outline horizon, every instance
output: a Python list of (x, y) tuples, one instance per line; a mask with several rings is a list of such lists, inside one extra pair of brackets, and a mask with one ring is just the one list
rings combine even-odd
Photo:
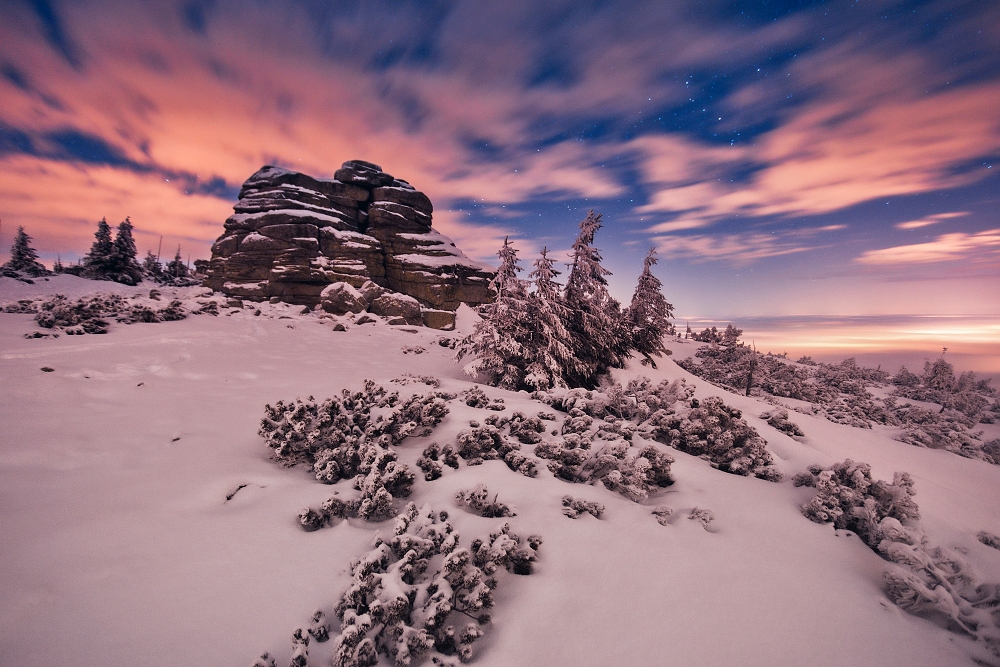
[[(133, 220), (139, 252), (181, 245), (184, 257), (207, 258), (243, 181), (265, 163), (328, 177), (347, 159), (369, 159), (428, 194), (435, 204), (434, 227), (454, 240), (470, 257), (492, 263), (505, 235), (518, 247), (525, 273), (543, 245), (563, 256), (589, 208), (603, 213), (605, 226), (597, 235), (614, 297), (627, 304), (648, 247), (657, 247), (660, 259), (654, 270), (679, 315), (735, 324), (787, 348), (806, 332), (781, 321), (799, 318), (826, 329), (800, 341), (828, 349), (934, 355), (943, 346), (988, 374), (1000, 373), (997, 319), (1000, 315), (1000, 178), (994, 165), (1000, 157), (1000, 7), (992, 3), (826, 2), (630, 4), (512, 3), (501, 9), (460, 2), (325, 5), (307, 2), (254, 4), (199, 0), (147, 3), (9, 2), (0, 9), (0, 262), (6, 260), (16, 227), (24, 226), (45, 264), (74, 261), (89, 249), (97, 220)], [(900, 319), (963, 317), (963, 326), (900, 334)]]

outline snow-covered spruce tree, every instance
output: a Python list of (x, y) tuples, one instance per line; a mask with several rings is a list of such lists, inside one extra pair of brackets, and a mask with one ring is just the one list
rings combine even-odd
[(472, 334), (463, 340), (455, 357), (460, 360), (467, 355), (473, 355), (478, 358), (464, 368), (466, 373), (483, 377), (492, 385), (511, 390), (517, 390), (523, 388), (526, 366), (525, 351), (526, 325), (529, 319), (527, 286), (516, 274), (522, 269), (518, 266), (517, 251), (506, 238), (499, 254), (501, 264), (491, 284), (491, 289), (496, 293), (495, 301), (485, 308), (485, 317), (477, 323)]
[(133, 227), (128, 216), (119, 225), (113, 242), (110, 260), (110, 279), (116, 282), (128, 285), (135, 285), (142, 281), (143, 271), (137, 260), (137, 250), (132, 234)]
[(147, 251), (147, 254), (142, 263), (142, 268), (144, 276), (158, 282), (162, 280), (165, 276), (163, 267), (156, 257), (151, 251)]
[(98, 223), (95, 239), (90, 250), (83, 258), (84, 270), (84, 276), (95, 280), (111, 280), (110, 276), (114, 265), (113, 255), (114, 251), (111, 229), (104, 217)]
[(644, 265), (629, 307), (626, 311), (625, 317), (631, 327), (631, 345), (655, 370), (656, 364), (650, 355), (667, 353), (662, 338), (669, 332), (673, 306), (667, 302), (661, 291), (662, 283), (651, 273), (651, 266), (657, 262), (655, 249), (651, 248), (644, 261)]
[(561, 273), (554, 268), (554, 262), (548, 257), (547, 248), (543, 248), (539, 259), (534, 262), (535, 269), (528, 275), (536, 287), (528, 299), (528, 310), (527, 325), (529, 329), (525, 355), (527, 363), (524, 383), (534, 390), (541, 391), (565, 386), (565, 376), (579, 373), (582, 369), (571, 348), (572, 342), (570, 334), (565, 325), (569, 318), (569, 314), (561, 296), (559, 286), (553, 279)]
[(13, 272), (20, 272), (35, 277), (51, 274), (38, 260), (37, 252), (31, 246), (31, 238), (25, 231), (23, 226), (19, 226), (11, 248), (11, 256), (9, 261), (3, 265), (2, 269)]
[(611, 367), (622, 367), (629, 353), (630, 343), (627, 327), (623, 320), (619, 303), (608, 293), (606, 276), (611, 273), (601, 265), (600, 251), (592, 246), (597, 229), (601, 228), (601, 215), (590, 211), (580, 225), (580, 232), (573, 246), (573, 260), (565, 291), (565, 304), (568, 310), (567, 328), (570, 333), (574, 355), (581, 365), (580, 369), (567, 374), (568, 385), (594, 388), (598, 376)]
[(166, 265), (166, 273), (171, 279), (184, 278), (188, 277), (188, 268), (182, 259), (180, 246), (179, 245), (177, 251), (173, 260)]

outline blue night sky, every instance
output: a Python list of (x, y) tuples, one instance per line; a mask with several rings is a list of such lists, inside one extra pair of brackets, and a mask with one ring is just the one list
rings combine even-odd
[(141, 251), (180, 244), (193, 257), (207, 257), (244, 179), (266, 162), (329, 177), (345, 159), (369, 159), (428, 193), (436, 206), (434, 224), (473, 257), (491, 260), (505, 235), (513, 238), (527, 269), (542, 245), (562, 254), (571, 244), (579, 221), (591, 207), (605, 215), (598, 237), (617, 297), (627, 301), (648, 247), (659, 249), (657, 272), (680, 315), (722, 318), (746, 316), (1000, 315), (1000, 3), (947, 1), (455, 2), (200, 1), (123, 3), (33, 0), (0, 5), (0, 253), (6, 254), (16, 226), (24, 225), (45, 261), (74, 259), (88, 249), (96, 220), (132, 218)]

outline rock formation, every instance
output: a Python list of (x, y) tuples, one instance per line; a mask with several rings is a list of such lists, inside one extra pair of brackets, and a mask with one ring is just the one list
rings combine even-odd
[[(357, 312), (358, 307), (370, 308), (383, 297), (380, 288), (412, 297), (420, 307), (424, 324), (445, 329), (454, 322), (454, 312), (460, 303), (481, 304), (491, 300), (488, 286), (495, 269), (467, 258), (450, 239), (432, 229), (432, 203), (426, 195), (372, 163), (354, 160), (345, 162), (332, 179), (321, 179), (272, 166), (263, 167), (243, 184), (234, 212), (225, 222), (225, 232), (214, 244), (206, 285), (233, 297), (261, 300), (271, 298), (304, 305), (329, 304), (351, 301), (359, 289), (367, 296), (343, 311)], [(355, 290), (326, 288), (344, 282)], [(404, 318), (410, 323), (415, 319), (410, 311)]]

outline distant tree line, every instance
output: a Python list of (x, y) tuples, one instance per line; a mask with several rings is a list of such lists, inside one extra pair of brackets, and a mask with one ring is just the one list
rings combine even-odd
[(661, 292), (662, 284), (650, 271), (656, 260), (654, 249), (647, 255), (630, 306), (624, 310), (608, 291), (606, 276), (611, 273), (601, 265), (601, 253), (593, 244), (596, 231), (601, 228), (601, 215), (591, 211), (580, 224), (580, 232), (573, 245), (571, 269), (564, 287), (554, 281), (559, 274), (544, 248), (527, 280), (520, 279), (517, 251), (507, 239), (499, 252), (501, 264), (492, 283), (496, 296), (494, 302), (482, 307), (482, 321), (478, 322), (472, 334), (463, 340), (457, 352), (459, 360), (467, 355), (477, 357), (467, 368), (493, 385), (512, 390), (544, 390), (555, 387), (595, 387), (600, 376), (612, 368), (621, 368), (633, 351), (642, 355), (646, 364), (656, 365), (651, 355), (668, 353), (662, 338), (674, 331), (669, 321), (674, 309)]
[(61, 259), (57, 259), (51, 272), (39, 262), (37, 253), (31, 245), (31, 239), (22, 226), (18, 228), (11, 250), (11, 259), (0, 267), (0, 275), (22, 279), (26, 277), (39, 277), (61, 272), (91, 279), (112, 281), (128, 285), (136, 285), (145, 279), (160, 283), (182, 282), (190, 278), (190, 268), (182, 259), (180, 245), (173, 260), (163, 264), (150, 250), (141, 264), (137, 258), (137, 250), (132, 232), (134, 228), (127, 216), (118, 226), (115, 235), (104, 217), (98, 223), (95, 238), (90, 250), (77, 264), (63, 264)]

